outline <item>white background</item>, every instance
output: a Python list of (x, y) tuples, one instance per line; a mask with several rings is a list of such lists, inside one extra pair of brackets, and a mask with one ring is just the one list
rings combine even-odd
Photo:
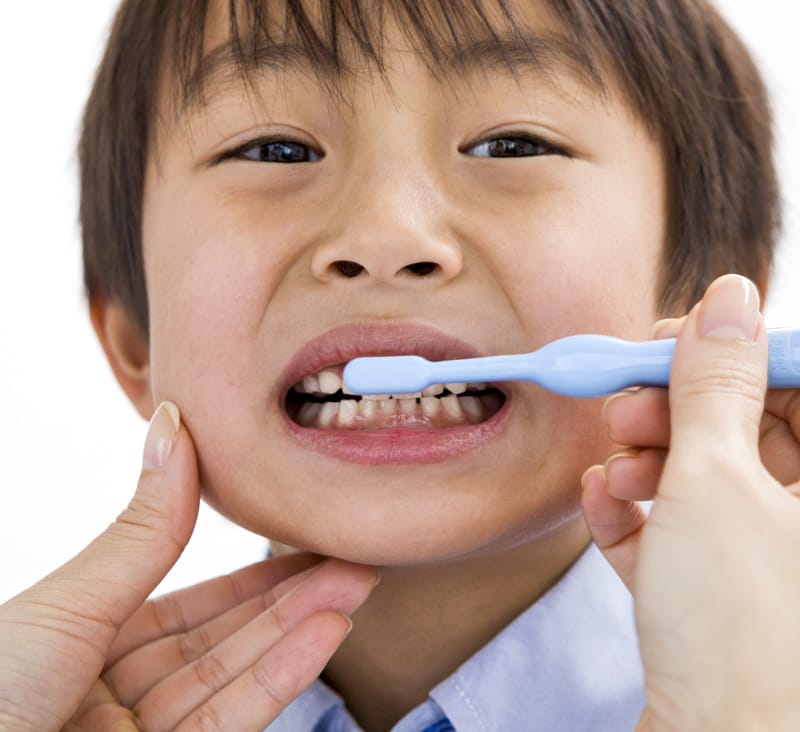
[[(2, 168), (0, 172), (0, 476), (0, 602), (55, 568), (102, 530), (127, 503), (135, 485), (146, 426), (130, 406), (114, 381), (91, 331), (82, 292), (77, 217), (77, 171), (75, 149), (80, 114), (116, 3), (109, 0), (82, 0), (78, 3), (53, 1), (0, 4), (0, 27), (4, 30), (0, 53)], [(800, 199), (800, 91), (797, 29), (800, 25), (800, 4), (789, 0), (719, 0), (718, 5), (755, 51), (772, 90), (778, 120), (780, 165), (786, 206), (785, 234), (767, 309), (767, 325), (800, 325), (800, 293), (796, 283), (800, 267), (798, 206)], [(263, 556), (265, 541), (226, 522), (204, 506), (196, 532), (185, 554), (159, 589), (179, 587), (225, 572)]]

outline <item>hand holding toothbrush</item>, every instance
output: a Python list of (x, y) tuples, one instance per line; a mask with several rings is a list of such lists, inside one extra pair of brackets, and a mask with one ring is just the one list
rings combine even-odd
[[(591, 467), (583, 476), (583, 512), (594, 539), (633, 594), (646, 681), (648, 706), (637, 730), (765, 729), (800, 730), (800, 670), (796, 662), (800, 654), (800, 500), (800, 391), (766, 391), (767, 342), (755, 287), (745, 279), (728, 275), (712, 284), (702, 302), (686, 318), (659, 323), (658, 338), (678, 336), (669, 390), (646, 388), (607, 400), (604, 413), (613, 440), (629, 447), (611, 456), (604, 466)], [(636, 504), (636, 500), (654, 500), (649, 516)]]

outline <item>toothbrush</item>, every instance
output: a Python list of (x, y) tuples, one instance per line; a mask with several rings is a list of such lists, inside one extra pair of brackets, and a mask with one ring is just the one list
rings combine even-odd
[[(357, 394), (393, 394), (418, 393), (431, 384), (466, 382), (494, 382), (508, 380), (530, 381), (555, 393), (575, 397), (595, 397), (607, 395), (631, 386), (667, 386), (676, 339), (631, 342), (608, 336), (586, 334), (566, 337), (550, 343), (532, 353), (440, 361), (430, 361), (418, 356), (365, 357), (353, 359), (344, 368), (343, 381), (350, 391)], [(768, 381), (771, 388), (800, 387), (800, 329), (769, 329), (768, 333), (769, 351)]]

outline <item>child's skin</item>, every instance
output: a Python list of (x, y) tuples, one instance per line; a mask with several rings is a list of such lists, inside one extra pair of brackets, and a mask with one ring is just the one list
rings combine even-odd
[[(162, 547), (122, 604), (109, 588), (107, 605), (119, 607), (112, 623), (121, 624), (167, 569), (188, 537), (197, 500), (192, 443), (206, 499), (234, 520), (283, 544), (381, 568), (382, 582), (355, 617), (353, 631), (325, 671), (365, 729), (386, 729), (551, 585), (577, 557), (590, 538), (578, 504), (581, 473), (611, 450), (597, 402), (565, 399), (524, 384), (510, 384), (502, 429), (455, 455), (423, 453), (423, 461), (394, 463), (382, 452), (366, 463), (311, 449), (288, 428), (281, 406), (288, 386), (284, 372), (299, 348), (335, 327), (352, 326), (344, 338), (359, 339), (367, 329), (410, 338), (423, 329), (463, 340), (481, 354), (528, 351), (557, 337), (581, 331), (643, 339), (655, 320), (658, 268), (665, 227), (664, 171), (658, 146), (628, 108), (610, 77), (605, 97), (565, 67), (520, 71), (519, 81), (490, 68), (443, 86), (431, 77), (397, 31), (389, 31), (388, 84), (365, 73), (344, 88), (346, 104), (329, 97), (301, 70), (259, 77), (258, 97), (211, 82), (209, 106), (176, 123), (165, 106), (145, 189), (144, 251), (151, 319), (147, 342), (117, 303), (94, 300), (92, 318), (120, 383), (145, 417), (165, 398), (180, 405), (184, 426), (175, 443), (163, 410), (153, 424), (159, 447), (149, 453), (145, 482), (177, 480), (181, 497), (165, 510), (154, 488), (149, 497)], [(108, 656), (106, 682), (120, 703), (113, 715), (137, 704), (138, 716), (171, 727), (212, 696), (195, 674), (178, 676), (185, 663), (170, 645), (155, 646), (152, 611), (147, 605), (114, 642), (114, 629), (85, 626), (95, 651), (86, 665), (90, 683)], [(317, 650), (282, 687), (276, 704), (252, 711), (238, 700), (253, 689), (238, 687), (209, 702), (225, 728), (237, 728), (233, 714), (274, 714), (316, 676), (347, 630), (345, 620), (369, 593), (375, 574), (368, 568), (334, 561), (303, 583), (307, 593), (288, 625), (306, 618), (263, 665), (273, 683), (300, 648)], [(608, 499), (606, 483), (594, 472), (587, 475), (587, 520), (630, 587), (642, 517)], [(317, 163), (283, 164), (218, 158), (225, 152), (274, 131), (325, 154)], [(480, 157), (485, 141), (527, 134), (545, 140), (537, 155), (514, 159)], [(303, 557), (281, 557), (242, 581), (255, 595), (309, 564)], [(214, 645), (264, 608), (262, 600), (213, 624)], [(646, 660), (656, 701), (669, 699), (670, 685), (658, 686), (661, 654)], [(194, 594), (183, 596), (205, 621), (236, 602), (202, 603)], [(558, 31), (536, 3), (523, 12), (537, 33)], [(217, 14), (209, 27), (209, 49), (224, 41), (226, 19)], [(649, 422), (664, 426), (670, 420), (661, 402), (644, 407)], [(684, 537), (674, 530), (648, 556), (666, 556)], [(656, 490), (662, 462), (644, 464), (648, 496)], [(636, 605), (658, 613), (657, 588), (646, 586)], [(365, 268), (358, 278), (344, 278), (332, 264), (353, 261)], [(404, 268), (423, 261), (438, 267), (422, 278)], [(150, 663), (126, 663), (126, 654), (141, 645)], [(171, 671), (171, 688), (142, 695)], [(764, 340), (746, 352), (758, 371)], [(84, 729), (102, 728), (97, 716), (84, 719)], [(675, 618), (671, 615), (654, 632), (655, 642)], [(713, 521), (713, 509), (705, 505), (697, 514)], [(632, 519), (613, 535), (620, 522), (615, 510)], [(612, 494), (619, 458), (608, 474)], [(369, 678), (358, 672), (369, 655)], [(664, 431), (651, 445), (665, 449)], [(332, 583), (351, 589), (336, 597)], [(788, 535), (776, 551), (794, 547)], [(754, 485), (767, 479), (754, 469)], [(693, 538), (703, 542), (703, 523)]]
[[(149, 344), (110, 353), (144, 417), (165, 397), (177, 402), (197, 447), (206, 499), (233, 520), (278, 542), (381, 567), (383, 582), (325, 674), (367, 727), (384, 728), (426, 697), (427, 692), (546, 590), (580, 554), (589, 538), (578, 508), (579, 478), (587, 463), (599, 461), (608, 449), (595, 403), (557, 397), (531, 385), (512, 383), (503, 428), (460, 454), (433, 462), (363, 464), (309, 449), (288, 430), (281, 404), (290, 385), (283, 373), (301, 347), (334, 328), (352, 327), (338, 342), (363, 341), (365, 330), (408, 338), (431, 331), (461, 340), (481, 354), (528, 351), (562, 335), (584, 331), (643, 338), (654, 320), (659, 256), (664, 235), (664, 181), (659, 149), (611, 85), (606, 98), (564, 65), (545, 72), (521, 68), (519, 85), (508, 72), (480, 67), (448, 88), (433, 78), (396, 30), (387, 40), (388, 83), (366, 72), (345, 88), (346, 104), (327, 97), (302, 68), (258, 77), (262, 105), (239, 84), (209, 88), (210, 105), (179, 122), (162, 126), (145, 185), (143, 242), (151, 318)], [(231, 158), (213, 165), (221, 154), (265, 134), (282, 134), (325, 154), (320, 162), (291, 165)], [(544, 147), (541, 155), (514, 159), (478, 157), (482, 142), (533, 134), (571, 156)], [(535, 4), (524, 4), (532, 30), (546, 36), (557, 31)], [(366, 269), (359, 278), (346, 279), (331, 266), (345, 259)], [(118, 317), (102, 312), (100, 330), (113, 345)], [(419, 261), (436, 263), (434, 274), (418, 278), (403, 268)], [(208, 48), (224, 43), (225, 17), (211, 25)], [(370, 655), (369, 674), (359, 658)]]

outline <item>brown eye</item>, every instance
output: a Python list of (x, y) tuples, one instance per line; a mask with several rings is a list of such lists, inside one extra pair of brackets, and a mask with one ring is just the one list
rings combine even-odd
[(267, 140), (256, 140), (239, 147), (225, 155), (221, 159), (238, 159), (266, 163), (292, 163), (315, 162), (322, 159), (322, 155), (307, 145), (296, 141), (280, 139), (271, 139)]
[(468, 148), (467, 152), (475, 157), (496, 158), (529, 157), (548, 155), (566, 155), (562, 150), (538, 138), (526, 136), (508, 136), (489, 139)]

